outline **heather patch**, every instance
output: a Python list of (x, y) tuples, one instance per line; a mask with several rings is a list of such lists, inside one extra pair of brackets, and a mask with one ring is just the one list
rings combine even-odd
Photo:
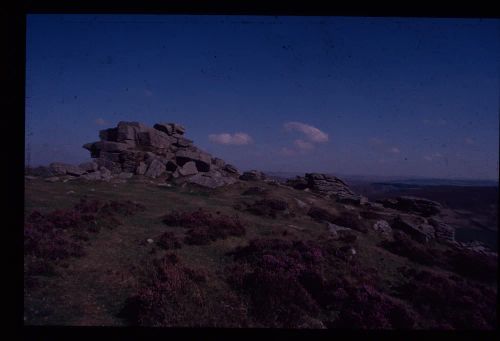
[(456, 276), (447, 276), (425, 271), (417, 271), (413, 269), (403, 269), (409, 281), (397, 288), (400, 296), (412, 303), (414, 308), (429, 321), (429, 327), (441, 329), (496, 329), (496, 310), (494, 302), (496, 302), (496, 292), (486, 286), (472, 283)]
[(230, 236), (243, 236), (246, 232), (244, 227), (237, 216), (233, 217), (218, 213), (216, 215), (201, 209), (189, 212), (177, 212), (173, 211), (163, 217), (162, 221), (167, 225), (172, 226), (180, 226), (188, 229), (185, 241), (187, 244), (198, 245), (205, 245), (219, 239), (224, 239)]

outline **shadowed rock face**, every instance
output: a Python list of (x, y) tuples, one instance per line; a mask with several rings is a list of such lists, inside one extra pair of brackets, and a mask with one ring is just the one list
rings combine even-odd
[(351, 190), (347, 184), (337, 177), (329, 175), (316, 173), (306, 173), (304, 177), (297, 177), (294, 179), (287, 180), (287, 185), (299, 190), (303, 190), (307, 189), (311, 191), (331, 198), (341, 203), (357, 205), (363, 204), (367, 202), (366, 198), (356, 194)]
[(404, 196), (393, 199), (389, 199), (379, 200), (377, 202), (382, 204), (385, 208), (390, 208), (409, 213), (416, 213), (421, 215), (427, 217), (437, 214), (441, 211), (441, 205), (437, 202), (426, 199), (414, 197), (407, 196)]
[[(83, 147), (91, 152), (91, 157), (96, 160), (92, 163), (85, 164), (83, 170), (77, 167), (73, 169), (71, 165), (56, 167), (56, 174), (72, 174), (79, 175), (95, 172), (104, 168), (113, 174), (130, 173), (156, 178), (171, 174), (175, 178), (184, 177), (187, 182), (191, 177), (193, 183), (210, 187), (219, 187), (227, 184), (234, 183), (239, 174), (238, 170), (233, 166), (225, 163), (222, 159), (216, 158), (194, 146), (192, 141), (183, 136), (186, 130), (182, 125), (174, 123), (158, 123), (152, 128), (138, 122), (127, 122), (123, 121), (118, 123), (117, 127), (101, 130), (99, 134), (101, 141), (85, 144)], [(87, 175), (86, 179), (94, 179), (100, 177)]]

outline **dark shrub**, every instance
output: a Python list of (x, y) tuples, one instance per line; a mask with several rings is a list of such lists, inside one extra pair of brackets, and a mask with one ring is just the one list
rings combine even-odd
[(346, 230), (342, 230), (338, 232), (339, 236), (339, 240), (345, 243), (351, 244), (355, 242), (357, 240), (357, 236), (352, 232)]
[(334, 218), (331, 222), (337, 225), (338, 225), (351, 228), (360, 232), (366, 233), (368, 232), (368, 228), (364, 225), (363, 221), (356, 215), (351, 213), (344, 212), (341, 216), (337, 217)]
[(406, 234), (400, 231), (395, 230), (393, 236), (394, 234), (394, 241), (389, 241), (385, 240), (380, 243), (380, 246), (393, 253), (407, 258), (417, 263), (427, 265), (433, 265), (438, 264), (440, 257), (437, 251), (417, 242), (416, 242)]
[(120, 314), (130, 324), (144, 326), (177, 327), (245, 327), (245, 312), (239, 301), (229, 293), (210, 301), (206, 279), (206, 275), (202, 272), (185, 267), (174, 254), (167, 254), (164, 258), (155, 261), (146, 274), (142, 285), (135, 295), (126, 300), (125, 305)]
[(177, 212), (172, 212), (164, 216), (162, 221), (169, 226), (181, 226), (189, 229), (185, 241), (186, 243), (196, 245), (204, 245), (219, 239), (224, 239), (230, 236), (242, 236), (246, 232), (238, 217), (232, 217), (221, 214), (214, 215), (201, 209), (196, 211), (179, 213)]
[(263, 216), (268, 216), (276, 219), (278, 213), (284, 211), (288, 209), (288, 205), (286, 201), (278, 199), (263, 199), (255, 202), (247, 207), (247, 211), (248, 211), (256, 215)]
[(266, 189), (261, 187), (251, 187), (242, 193), (242, 195), (261, 195), (266, 194), (270, 191)]
[(181, 244), (177, 238), (173, 233), (169, 232), (165, 232), (158, 238), (157, 245), (166, 250), (172, 249), (176, 249), (181, 247)]
[(307, 214), (315, 220), (319, 222), (327, 221), (333, 223), (335, 216), (328, 211), (324, 209), (317, 207), (311, 207), (308, 212)]
[(486, 254), (463, 249), (455, 249), (447, 254), (450, 268), (457, 273), (469, 278), (487, 282), (495, 281), (497, 279), (498, 269), (498, 256), (490, 254)]
[(496, 292), (486, 286), (472, 283), (457, 277), (449, 277), (427, 271), (416, 271), (411, 269), (403, 271), (408, 279), (408, 283), (400, 285), (397, 289), (401, 298), (408, 300), (421, 315), (425, 317), (433, 328), (476, 329), (493, 329), (497, 327), (496, 316)]
[(414, 327), (416, 316), (407, 306), (393, 298), (380, 292), (372, 286), (367, 283), (362, 285), (349, 287), (333, 292), (336, 307), (340, 310), (339, 317), (329, 324), (329, 327), (339, 328), (370, 329), (410, 329)]
[(324, 280), (320, 266), (323, 261), (322, 251), (317, 245), (311, 242), (295, 242), (277, 239), (257, 239), (251, 241), (247, 247), (238, 248), (230, 254), (238, 264), (226, 268), (228, 282), (237, 290), (250, 299), (251, 305), (250, 312), (254, 318), (266, 326), (296, 328), (301, 325), (305, 316), (317, 317), (320, 307), (311, 294), (316, 288), (322, 288)]

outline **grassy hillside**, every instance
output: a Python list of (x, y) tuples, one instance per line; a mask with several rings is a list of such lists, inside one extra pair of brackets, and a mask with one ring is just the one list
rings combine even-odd
[[(372, 229), (373, 223), (379, 219), (375, 213), (371, 219), (365, 208), (338, 204), (311, 193), (258, 181), (241, 182), (215, 191), (192, 186), (160, 185), (136, 177), (125, 183), (92, 182), (80, 180), (51, 183), (38, 179), (25, 181), (25, 325), (113, 325), (322, 328), (402, 328), (491, 329), (496, 327), (496, 274), (496, 261), (480, 255), (461, 255), (449, 246), (433, 242), (423, 245), (397, 233), (389, 239)], [(351, 229), (333, 236), (325, 220), (349, 222)]]

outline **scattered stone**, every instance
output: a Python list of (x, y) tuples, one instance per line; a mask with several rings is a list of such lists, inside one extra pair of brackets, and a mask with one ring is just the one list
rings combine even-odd
[(391, 233), (392, 231), (392, 229), (388, 222), (384, 220), (379, 220), (375, 222), (373, 226), (374, 230), (383, 234), (387, 235)]
[(257, 170), (251, 170), (243, 173), (239, 178), (240, 180), (249, 181), (264, 180), (265, 178), (265, 174)]
[(58, 177), (49, 177), (45, 179), (45, 181), (49, 182), (53, 182), (51, 183), (59, 181), (61, 179)]
[(25, 179), (29, 180), (33, 180), (38, 179), (38, 177), (29, 175), (27, 175), (26, 174)]
[(442, 221), (436, 218), (432, 218), (428, 219), (429, 224), (433, 226), (435, 230), (436, 239), (441, 242), (454, 242), (455, 240), (455, 229)]
[(199, 173), (195, 175), (190, 177), (186, 181), (190, 183), (209, 188), (216, 188), (233, 184), (237, 181), (235, 178), (229, 177), (225, 177), (221, 175), (215, 175), (212, 173)]
[(297, 198), (295, 198), (295, 200), (300, 208), (306, 208), (309, 206), (304, 202), (302, 201)]
[(96, 172), (89, 173), (82, 175), (82, 178), (88, 180), (100, 180), (101, 178), (101, 172), (99, 171), (94, 171)]
[(71, 190), (65, 193), (68, 194), (72, 194), (77, 193), (75, 191)]
[(55, 162), (49, 165), (49, 166), (54, 174), (59, 175), (66, 175), (66, 174), (79, 176), (85, 173), (85, 171), (79, 167), (70, 164)]
[(121, 172), (123, 173), (121, 173), (117, 176), (121, 179), (129, 179), (133, 177), (133, 173)]
[(99, 166), (98, 167), (97, 163), (92, 161), (93, 162), (89, 162), (81, 163), (79, 166), (82, 170), (89, 173), (89, 172), (93, 172), (97, 171)]
[(402, 196), (402, 197), (387, 199), (378, 200), (375, 202), (381, 203), (384, 207), (393, 209), (404, 212), (411, 213), (416, 213), (421, 215), (427, 217), (440, 213), (442, 208), (441, 204), (437, 202), (422, 198), (407, 196)]
[(147, 166), (145, 162), (140, 161), (139, 164), (136, 169), (136, 174), (140, 175), (144, 175), (147, 169)]
[(393, 224), (391, 224), (394, 229), (397, 229), (402, 231), (409, 235), (416, 240), (425, 243), (435, 238), (435, 231), (434, 227), (428, 224), (425, 218), (419, 216), (399, 215), (395, 219)]
[(147, 243), (151, 244), (155, 241), (153, 239), (149, 238), (148, 240), (147, 238)]

